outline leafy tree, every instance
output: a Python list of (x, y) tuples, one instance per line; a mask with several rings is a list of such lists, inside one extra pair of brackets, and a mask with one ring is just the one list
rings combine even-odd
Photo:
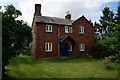
[(11, 4), (12, 5), (9, 5), (5, 7), (5, 11), (2, 14), (2, 53), (3, 51), (2, 58), (2, 65), (3, 71), (2, 69), (3, 78), (5, 78), (6, 77), (5, 72), (5, 66), (9, 64), (9, 60), (13, 57), (17, 56), (18, 55), (22, 52), (28, 53), (27, 52), (28, 46), (32, 39), (31, 29), (27, 24), (27, 23), (21, 20), (17, 20), (15, 19), (22, 15), (22, 13), (18, 10)]

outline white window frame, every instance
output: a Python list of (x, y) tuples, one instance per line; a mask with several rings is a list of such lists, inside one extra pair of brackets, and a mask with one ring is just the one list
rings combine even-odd
[(69, 47), (69, 51), (72, 51), (72, 45), (69, 45), (70, 49)]
[(46, 42), (45, 45), (45, 51), (47, 52), (51, 52), (52, 50), (52, 43), (50, 42)]
[(72, 27), (69, 27), (69, 33), (72, 33), (73, 32)]
[(80, 51), (85, 51), (85, 44), (84, 43), (80, 43), (79, 47), (80, 45)]
[(65, 27), (65, 33), (69, 33), (68, 28), (70, 27), (66, 26)]
[(46, 25), (46, 32), (52, 32), (52, 25)]
[(85, 26), (80, 26), (79, 28), (79, 32), (80, 34), (84, 34), (85, 31), (83, 30), (85, 30), (84, 27)]

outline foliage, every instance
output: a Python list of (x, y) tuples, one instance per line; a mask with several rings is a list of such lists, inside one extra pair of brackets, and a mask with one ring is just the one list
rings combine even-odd
[[(25, 49), (28, 49), (28, 46), (32, 39), (31, 29), (27, 24), (27, 23), (21, 20), (17, 20), (15, 19), (21, 15), (23, 14), (18, 10), (16, 9), (15, 8), (13, 5), (9, 5), (7, 6), (6, 6), (5, 10), (2, 14), (2, 38), (3, 36), (2, 41), (2, 53), (3, 51), (2, 58), (3, 73), (4, 75), (4, 67), (9, 64), (9, 59), (16, 56), (17, 55), (18, 55), (23, 52), (27, 50)], [(26, 53), (28, 53), (27, 51)]]
[(99, 24), (95, 22), (95, 29), (96, 31), (94, 32), (98, 33), (95, 35), (98, 35), (100, 39), (104, 39), (106, 36), (110, 36), (112, 32), (113, 30), (114, 32), (114, 25), (109, 24), (109, 22), (113, 22), (114, 13), (111, 11), (110, 11), (109, 7), (105, 7), (103, 11), (102, 9), (103, 16), (101, 16), (99, 22), (100, 20), (100, 24)]
[(37, 60), (33, 58), (30, 56), (22, 55), (20, 55), (16, 57), (11, 59), (10, 62), (10, 64), (5, 68), (9, 70), (8, 72), (5, 72), (12, 77), (17, 78), (116, 78), (118, 77), (117, 73), (118, 73), (116, 69), (110, 70), (106, 70), (104, 67), (103, 61), (100, 59), (93, 59), (92, 57), (90, 61), (89, 58), (85, 57), (77, 58), (68, 59), (64, 60), (62, 59), (50, 60)]
[(114, 39), (117, 39), (113, 42), (115, 42), (114, 47), (116, 48), (116, 52), (112, 55), (110, 57), (113, 63), (114, 62), (120, 64), (120, 24), (116, 24), (116, 29), (114, 33)]
[(103, 61), (105, 65), (105, 69), (109, 70), (113, 70), (115, 68), (116, 64), (112, 62), (111, 63), (111, 58), (107, 57), (106, 56), (103, 60)]
[(120, 5), (117, 10), (117, 14), (115, 16), (115, 13), (111, 12), (113, 11), (110, 11), (109, 7), (105, 7), (104, 10), (102, 10), (103, 15), (100, 20), (100, 24), (95, 22), (95, 39), (94, 52), (93, 56), (97, 58), (101, 58), (102, 56), (102, 58), (107, 56), (107, 57), (109, 56), (112, 60), (114, 62), (119, 63), (120, 59), (119, 57), (120, 55)]

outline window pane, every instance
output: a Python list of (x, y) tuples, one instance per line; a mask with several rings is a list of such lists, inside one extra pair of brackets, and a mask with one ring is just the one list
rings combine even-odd
[(84, 27), (81, 28), (83, 28), (82, 31), (84, 34)]
[(48, 25), (46, 25), (46, 31), (48, 31)]
[(65, 33), (68, 33), (68, 26), (65, 26)]
[(51, 31), (51, 25), (49, 25), (49, 31)]
[(52, 25), (46, 25), (46, 32), (52, 32)]
[(83, 34), (84, 34), (84, 27), (82, 26), (80, 26), (80, 33)]
[(80, 43), (80, 51), (84, 51), (85, 49), (85, 44), (84, 43)]
[(72, 27), (69, 27), (69, 32), (72, 33)]
[(46, 43), (45, 48), (46, 46), (46, 51), (48, 51), (48, 43)]
[(69, 45), (68, 49), (70, 50), (68, 51), (72, 51), (72, 45)]
[(51, 51), (51, 43), (49, 43), (49, 51)]
[(45, 50), (48, 51), (52, 51), (52, 43), (48, 42), (50, 43), (45, 43)]
[(82, 44), (82, 50), (84, 50), (84, 44)]
[(81, 43), (81, 48), (80, 48), (82, 51), (82, 45)]

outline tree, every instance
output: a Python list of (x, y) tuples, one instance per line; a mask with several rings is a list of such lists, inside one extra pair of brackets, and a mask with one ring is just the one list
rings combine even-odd
[(118, 6), (117, 11), (117, 13), (115, 17), (115, 22), (116, 24), (120, 24), (120, 6)]
[(27, 23), (21, 20), (17, 20), (15, 19), (22, 15), (22, 13), (18, 10), (11, 4), (12, 5), (9, 5), (5, 7), (5, 11), (2, 14), (2, 53), (3, 51), (2, 56), (2, 66), (3, 70), (2, 71), (3, 77), (4, 79), (6, 75), (5, 74), (5, 66), (9, 64), (9, 60), (13, 57), (17, 56), (18, 55), (22, 52), (26, 51), (26, 54), (28, 52), (25, 50), (27, 50), (28, 46), (32, 39), (31, 29), (27, 24)]
[(93, 56), (97, 58), (101, 58), (102, 56), (102, 58), (108, 56), (106, 57), (111, 57), (112, 61), (118, 63), (120, 63), (120, 57), (119, 59), (120, 55), (120, 6), (118, 6), (117, 13), (114, 17), (114, 13), (111, 11), (110, 11), (108, 7), (105, 7), (103, 11), (102, 10), (103, 14), (103, 15), (100, 20), (100, 24), (96, 23), (95, 24), (95, 36), (97, 37), (96, 40), (94, 47), (94, 54)]
[[(112, 61), (117, 63), (120, 64), (120, 6), (118, 6), (117, 11), (117, 13), (115, 17), (115, 30), (113, 34), (114, 34), (115, 43), (117, 43), (115, 45), (116, 51), (117, 52), (112, 55), (109, 57), (113, 60)], [(119, 1), (119, 3), (120, 3), (120, 2)]]
[(113, 29), (114, 25), (110, 25), (109, 22), (113, 22), (114, 21), (113, 17), (114, 19), (114, 13), (111, 11), (110, 11), (109, 7), (105, 7), (103, 11), (102, 9), (103, 16), (101, 16), (99, 22), (100, 20), (100, 24), (99, 25), (97, 24), (98, 25), (97, 28), (97, 29), (99, 33), (100, 38), (103, 39), (107, 36), (110, 36), (112, 32), (113, 30), (114, 32), (114, 27)]

